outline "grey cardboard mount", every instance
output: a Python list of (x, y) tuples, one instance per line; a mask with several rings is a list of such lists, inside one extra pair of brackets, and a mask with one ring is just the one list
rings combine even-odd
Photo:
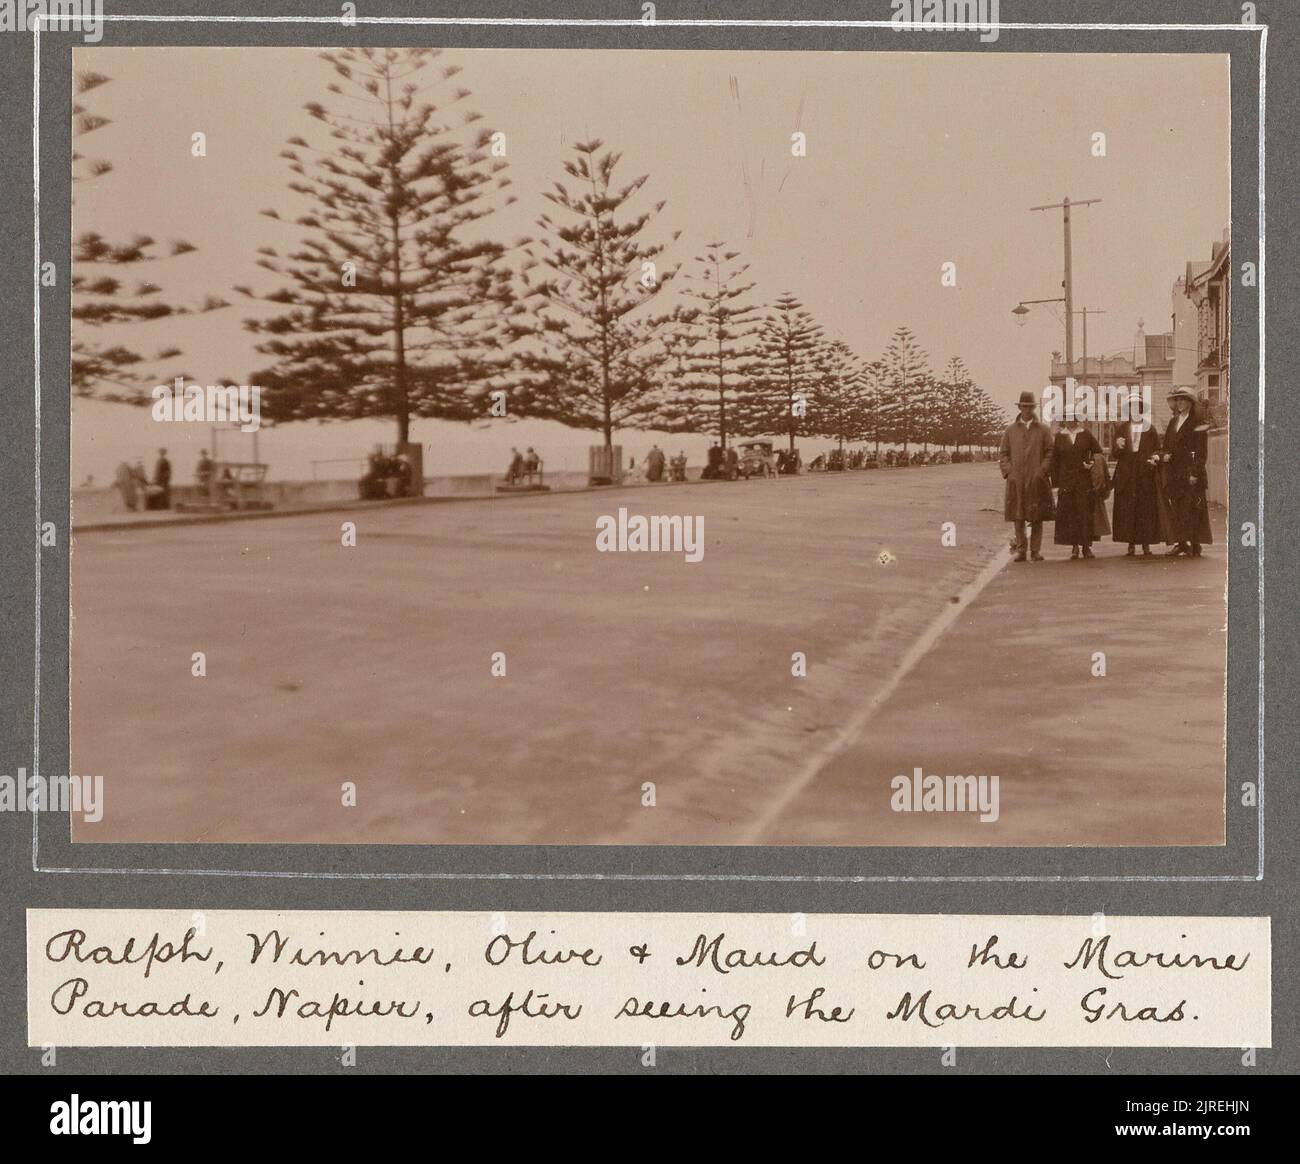
[[(1300, 446), (1300, 412), (1291, 397), (1300, 378), (1291, 322), (1297, 317), (1297, 166), (1297, 8), (1261, 2), (1257, 18), (1269, 31), (1188, 26), (1241, 24), (1241, 5), (1197, 0), (1155, 0), (1123, 6), (1089, 0), (1001, 0), (1000, 21), (1038, 26), (1002, 29), (995, 43), (973, 35), (902, 33), (891, 27), (665, 24), (675, 19), (888, 21), (893, 7), (882, 3), (675, 3), (655, 27), (584, 24), (332, 24), (237, 21), (105, 22), (103, 45), (327, 45), (345, 43), (452, 46), (1053, 53), (1213, 52), (1231, 54), (1233, 264), (1257, 260), (1264, 292), (1241, 286), (1233, 294), (1233, 404), (1231, 422), (1227, 845), (1220, 849), (1134, 850), (292, 846), (70, 845), (66, 818), (44, 817), (36, 847), (30, 814), (0, 813), (6, 891), (0, 900), (2, 968), (11, 987), (0, 1007), (0, 1065), (9, 1073), (40, 1072), (40, 1052), (26, 1047), (24, 911), (32, 907), (739, 911), (1262, 915), (1273, 917), (1274, 1046), (1259, 1053), (1255, 1072), (1295, 1072), (1295, 974), (1288, 969), (1296, 944), (1296, 805), (1293, 791), (1300, 661), (1294, 616), (1297, 488), (1292, 451)], [(68, 305), (67, 282), (39, 292), (34, 259), (33, 87), (40, 85), (39, 257), (68, 270), (71, 57), (78, 35), (42, 33), (36, 78), (31, 33), (0, 35), (0, 118), (9, 194), (0, 204), (0, 266), (7, 275), (5, 391), (0, 396), (4, 452), (0, 465), (0, 583), (5, 613), (0, 670), (0, 761), (7, 771), (34, 767), (39, 657), (39, 760), (46, 771), (68, 771)], [(337, 1072), (340, 1058), (332, 1049), (60, 1049), (56, 1071), (71, 1073)], [(970, 1049), (950, 1071), (982, 1073), (1231, 1073), (1246, 1070), (1232, 1050)], [(349, 1070), (371, 1072), (635, 1072), (639, 1061), (628, 1049), (373, 1049)], [(659, 1049), (660, 1071), (925, 1073), (944, 1069), (931, 1050)], [(364, 16), (490, 18), (540, 14), (542, 6), (513, 3), (403, 3), (369, 0)], [(133, 0), (131, 14), (301, 17), (308, 6), (265, 0), (256, 5)], [(639, 20), (640, 4), (567, 2), (544, 7), (548, 19)], [(1008, 112), (955, 97), (942, 116), (978, 120), (988, 134)], [(1266, 50), (1267, 75), (1265, 200), (1261, 191), (1261, 54)], [(1260, 780), (1262, 811), (1241, 806), (1237, 789)], [(1267, 412), (1260, 412), (1262, 327), (1267, 329)], [(1241, 526), (1262, 520), (1258, 549), (1241, 546)], [(58, 542), (38, 549), (39, 522), (54, 522)], [(34, 389), (40, 352), (39, 424)]]

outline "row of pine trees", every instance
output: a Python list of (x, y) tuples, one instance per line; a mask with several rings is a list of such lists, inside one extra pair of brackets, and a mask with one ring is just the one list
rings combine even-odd
[[(621, 178), (621, 156), (596, 140), (575, 144), (532, 236), (509, 245), (491, 239), (489, 215), (513, 200), (502, 135), (482, 128), (464, 105), (470, 95), (437, 49), (350, 48), (321, 53), (335, 73), (324, 100), (306, 107), (321, 129), (314, 141), (294, 136), (281, 155), (291, 171), (288, 186), (307, 210), (285, 221), (289, 248), (261, 247), (256, 264), (276, 278), (273, 290), (233, 289), (270, 306), (244, 322), (268, 362), (245, 381), (263, 386), (262, 415), (272, 421), (391, 417), (404, 444), (417, 417), (477, 423), (495, 416), (544, 418), (599, 433), (607, 446), (623, 428), (712, 434), (724, 447), (738, 436), (813, 437), (925, 447), (991, 444), (1005, 419), (956, 356), (938, 373), (910, 330), (900, 326), (882, 356), (869, 361), (824, 330), (793, 294), (760, 300), (739, 252), (713, 241), (684, 264), (670, 257), (681, 232), (657, 236), (656, 221), (665, 205), (639, 197), (648, 177)], [(181, 241), (162, 252), (149, 237), (117, 245), (89, 231), (74, 243), (72, 380), (75, 393), (137, 404), (148, 403), (150, 362), (180, 355), (173, 347), (147, 357), (123, 344), (95, 344), (93, 329), (229, 307), (215, 294), (193, 306), (165, 303), (156, 282), (125, 277), (194, 249)], [(109, 78), (86, 72), (78, 77), (73, 136), (79, 139), (108, 123), (80, 102)], [(74, 153), (74, 179), (96, 181), (112, 171), (111, 162)]]

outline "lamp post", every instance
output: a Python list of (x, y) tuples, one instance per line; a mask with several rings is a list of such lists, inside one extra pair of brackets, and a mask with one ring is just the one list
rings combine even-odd
[(1065, 305), (1066, 356), (1067, 377), (1073, 378), (1074, 371), (1073, 348), (1073, 318), (1071, 228), (1070, 209), (1075, 206), (1085, 206), (1099, 203), (1101, 199), (1091, 199), (1072, 202), (1067, 195), (1061, 203), (1031, 207), (1030, 211), (1040, 211), (1057, 208), (1063, 209), (1064, 271), (1063, 288), (1064, 292), (1063, 301)]

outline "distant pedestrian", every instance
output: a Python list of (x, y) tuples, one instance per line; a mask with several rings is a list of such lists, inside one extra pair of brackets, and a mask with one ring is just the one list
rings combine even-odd
[(1032, 390), (1020, 393), (1018, 405), (1019, 415), (1003, 434), (1000, 453), (1000, 469), (1005, 482), (1004, 501), (1004, 519), (1013, 523), (1015, 561), (1024, 563), (1031, 555), (1033, 561), (1041, 561), (1042, 524), (1051, 516), (1051, 494), (1049, 478), (1053, 444), (1051, 430), (1036, 417), (1037, 400)]
[(656, 443), (650, 451), (646, 459), (646, 477), (648, 481), (657, 482), (663, 480), (666, 461), (666, 456)]
[(215, 467), (206, 450), (201, 450), (195, 472), (195, 478), (196, 482), (205, 495), (209, 493), (211, 484), (215, 474)]
[(143, 500), (139, 496), (136, 479), (129, 464), (124, 461), (119, 463), (115, 473), (115, 484), (121, 495), (125, 508), (129, 511), (136, 511), (137, 503)]
[(154, 470), (154, 486), (161, 490), (159, 504), (160, 508), (170, 508), (170, 488), (172, 473), (171, 463), (167, 458), (165, 448), (160, 448)]
[(511, 447), (511, 457), (506, 474), (506, 484), (515, 484), (519, 482), (524, 472), (524, 460), (517, 448)]

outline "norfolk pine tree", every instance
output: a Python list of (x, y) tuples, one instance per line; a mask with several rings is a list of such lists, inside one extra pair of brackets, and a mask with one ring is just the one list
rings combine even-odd
[[(471, 421), (486, 416), (488, 390), (505, 382), (514, 296), (502, 245), (474, 234), (473, 225), (494, 211), (493, 199), (510, 185), (492, 132), (473, 128), (480, 116), (464, 112), (456, 125), (447, 115), (470, 94), (452, 83), (460, 68), (438, 65), (439, 49), (365, 47), (322, 52), (339, 79), (328, 86), (336, 109), (314, 102), (305, 108), (326, 129), (328, 141), (320, 150), (296, 136), (282, 154), (296, 178), (288, 187), (307, 201), (308, 211), (294, 220), (305, 235), (297, 249), (282, 257), (273, 247), (261, 248), (259, 266), (287, 279), (287, 286), (263, 298), (289, 309), (273, 318), (246, 320), (249, 331), (270, 337), (257, 348), (276, 362), (257, 377), (265, 388), (264, 411), (273, 420), (391, 417), (396, 421), (398, 443), (408, 443), (412, 416)], [(430, 90), (446, 91), (438, 104), (424, 94)]]
[(755, 381), (760, 369), (754, 342), (759, 328), (760, 308), (746, 301), (755, 284), (743, 282), (749, 264), (737, 262), (740, 253), (727, 250), (724, 243), (712, 242), (693, 260), (693, 267), (682, 273), (681, 293), (686, 302), (675, 318), (683, 393), (675, 393), (668, 401), (665, 428), (684, 421), (718, 436), (721, 448), (727, 449), (729, 434), (736, 430), (738, 413), (755, 394)]
[(815, 401), (818, 434), (836, 440), (841, 454), (846, 443), (854, 443), (865, 438), (869, 422), (860, 363), (856, 355), (843, 340), (834, 340), (821, 344), (818, 358), (820, 382)]
[(781, 293), (768, 309), (762, 323), (758, 339), (762, 396), (755, 409), (753, 426), (756, 431), (788, 435), (790, 452), (794, 451), (797, 435), (811, 435), (815, 428), (808, 415), (818, 383), (817, 358), (823, 330), (792, 293)]
[[(72, 333), (70, 371), (73, 395), (138, 405), (152, 404), (151, 386), (141, 374), (150, 361), (168, 360), (182, 353), (170, 344), (148, 358), (124, 344), (97, 344), (87, 338), (87, 329), (146, 323), (195, 312), (206, 312), (228, 306), (225, 301), (210, 295), (195, 309), (159, 300), (160, 286), (150, 280), (139, 279), (130, 287), (118, 273), (160, 260), (154, 239), (142, 235), (125, 242), (111, 242), (95, 231), (86, 231), (75, 236), (72, 247), (71, 302)], [(73, 150), (73, 185), (96, 181), (114, 170), (111, 162), (102, 158), (88, 158)], [(92, 112), (78, 101), (73, 104), (73, 138), (79, 139), (110, 124), (108, 119)], [(74, 90), (79, 97), (109, 82), (109, 76), (83, 70), (74, 77)], [(175, 241), (168, 245), (168, 257), (177, 257), (196, 251), (188, 242)]]
[(889, 439), (901, 444), (903, 453), (907, 453), (909, 442), (923, 439), (930, 377), (928, 357), (908, 327), (900, 326), (895, 332), (882, 358), (882, 381), (886, 387), (887, 397)]
[(651, 427), (662, 406), (662, 365), (669, 345), (662, 318), (650, 318), (641, 310), (654, 301), (676, 270), (661, 271), (657, 263), (667, 245), (647, 243), (641, 235), (666, 204), (661, 201), (638, 213), (628, 206), (649, 178), (645, 174), (619, 187), (613, 177), (622, 155), (604, 149), (600, 139), (575, 144), (573, 157), (562, 164), (573, 188), (559, 181), (543, 196), (564, 213), (562, 222), (545, 213), (537, 220), (540, 236), (523, 244), (527, 259), (521, 274), (534, 312), (529, 324), (519, 327), (521, 380), (513, 395), (521, 415), (555, 420), (574, 427), (601, 431), (605, 448), (610, 448), (617, 427)]

